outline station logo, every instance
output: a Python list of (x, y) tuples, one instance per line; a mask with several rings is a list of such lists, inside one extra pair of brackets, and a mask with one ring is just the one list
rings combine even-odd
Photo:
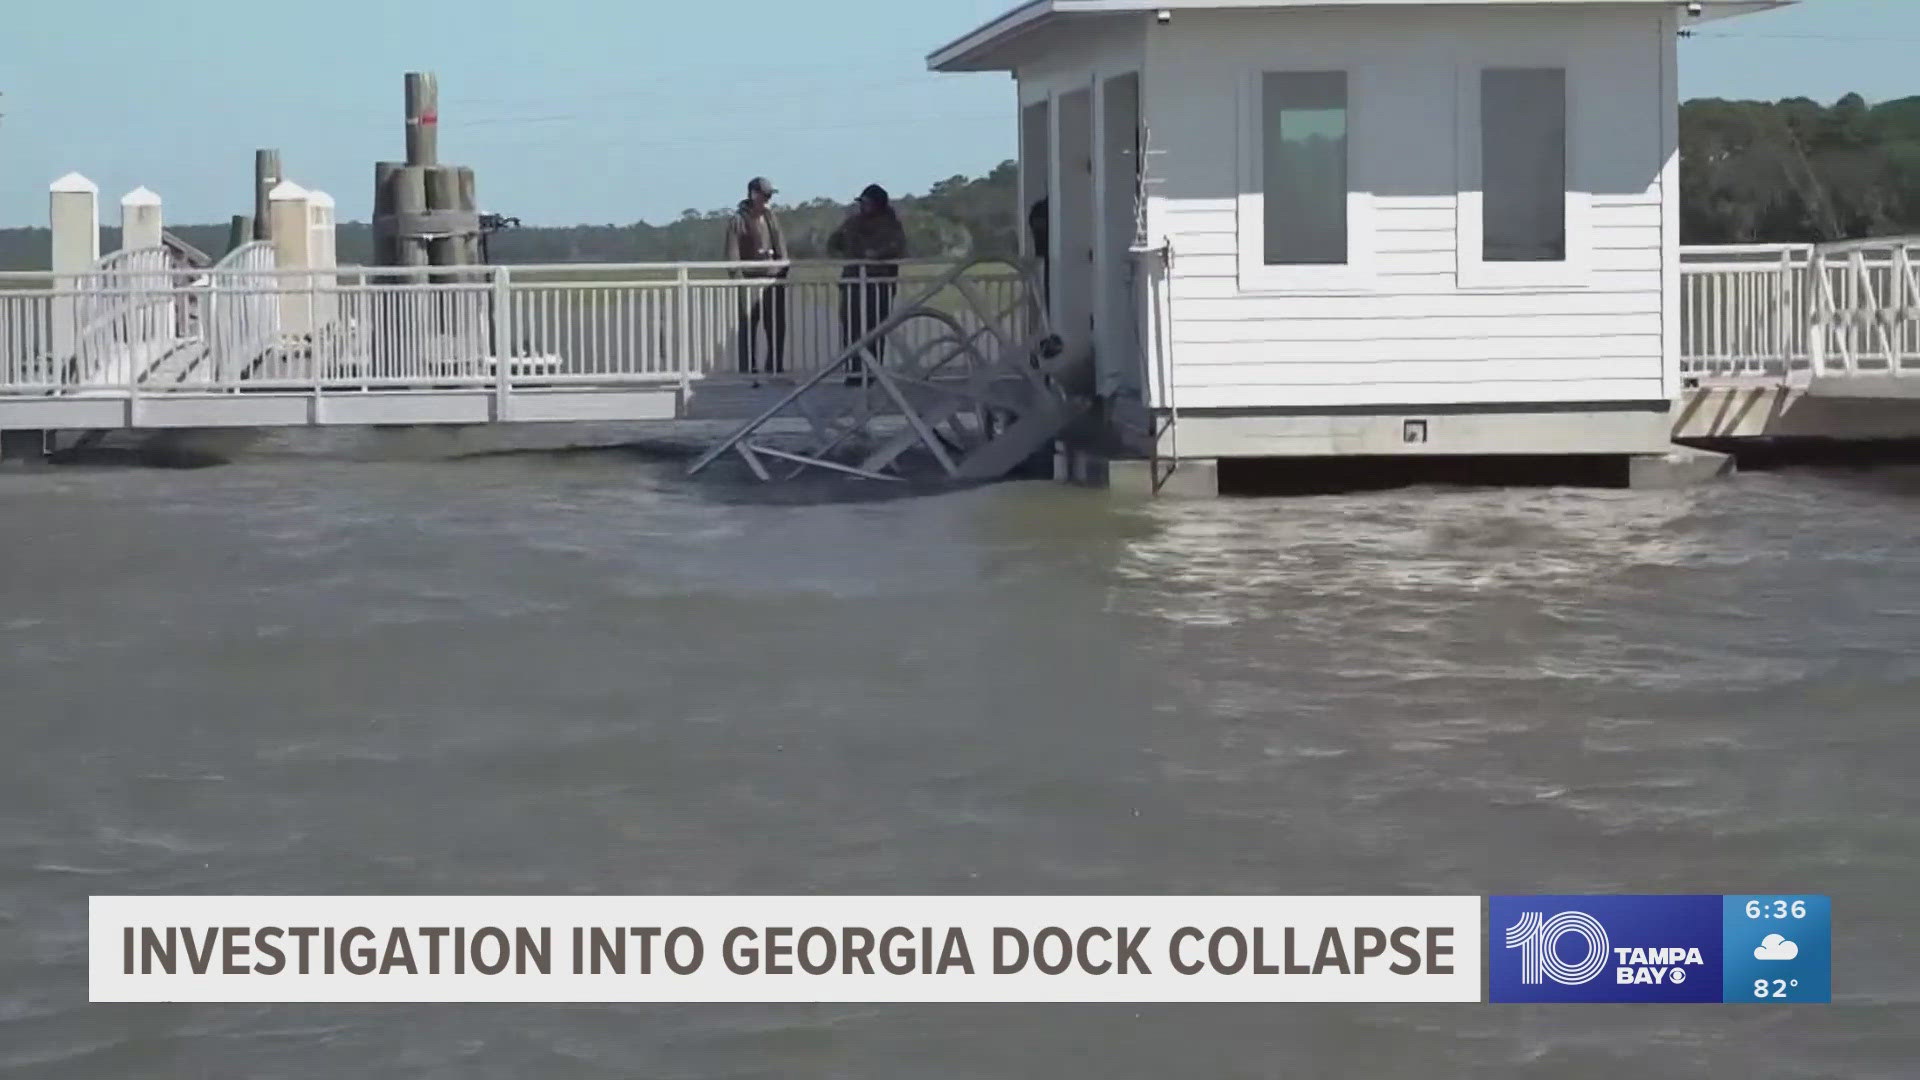
[(1489, 900), (1489, 965), (1491, 1002), (1583, 1003), (1713, 1003), (1722, 1001), (1724, 961), (1722, 923), (1723, 899), (1718, 896), (1495, 896)]

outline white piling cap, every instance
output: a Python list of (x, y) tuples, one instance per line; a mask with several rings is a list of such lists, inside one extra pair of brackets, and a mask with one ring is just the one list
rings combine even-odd
[(78, 172), (71, 172), (50, 184), (49, 190), (54, 193), (80, 193), (97, 194), (98, 188), (96, 184)]
[(284, 180), (269, 191), (268, 197), (270, 201), (290, 201), (308, 198), (308, 191), (290, 180)]
[(120, 202), (123, 207), (135, 207), (158, 206), (162, 203), (161, 197), (143, 185), (124, 195)]

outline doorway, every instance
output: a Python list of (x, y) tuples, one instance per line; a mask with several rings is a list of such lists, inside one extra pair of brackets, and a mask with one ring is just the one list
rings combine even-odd
[(1048, 196), (1051, 185), (1051, 108), (1049, 100), (1043, 100), (1022, 109), (1020, 133), (1020, 195), (1017, 220), (1019, 233), (1018, 247), (1026, 257), (1042, 261), (1041, 283), (1042, 296), (1036, 298), (1043, 306), (1051, 292), (1049, 278), (1051, 252)]
[(1093, 94), (1090, 87), (1060, 96), (1056, 103), (1056, 146), (1052, 207), (1052, 268), (1051, 307), (1055, 330), (1071, 354), (1085, 351), (1093, 344), (1094, 318), (1095, 223)]
[(1136, 299), (1140, 294), (1136, 282), (1139, 260), (1131, 251), (1138, 236), (1143, 191), (1140, 78), (1135, 72), (1105, 80), (1101, 96), (1102, 193), (1100, 219), (1102, 232), (1096, 279), (1099, 296), (1095, 312), (1098, 389), (1103, 396), (1141, 388), (1140, 317)]

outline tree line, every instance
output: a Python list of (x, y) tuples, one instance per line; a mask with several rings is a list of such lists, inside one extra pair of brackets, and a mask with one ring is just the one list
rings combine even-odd
[(1816, 242), (1920, 233), (1920, 96), (1870, 106), (1858, 95), (1848, 95), (1829, 107), (1803, 98), (1770, 103), (1697, 99), (1681, 110), (1681, 212), (1683, 240), (1688, 243), (1761, 243)]
[[(1806, 242), (1920, 233), (1920, 96), (1870, 106), (1856, 94), (1828, 106), (1806, 99), (1760, 102), (1704, 99), (1681, 107), (1681, 218), (1684, 243)], [(687, 210), (671, 222), (516, 228), (498, 233), (491, 240), (491, 258), (501, 263), (679, 261), (719, 259), (726, 209)], [(957, 176), (936, 183), (927, 192), (895, 199), (913, 252), (922, 257), (1004, 256), (1016, 251), (1024, 217), (1016, 212), (1017, 166), (1008, 160), (980, 178)], [(797, 258), (824, 258), (826, 239), (850, 208), (831, 199), (817, 199), (780, 208), (791, 251)], [(45, 229), (0, 229), (0, 269), (43, 269), (49, 243)], [(364, 223), (344, 223), (338, 233), (339, 258), (347, 265), (371, 260), (371, 232)], [(215, 254), (225, 249), (226, 225), (175, 226), (172, 231), (201, 249)], [(117, 248), (117, 229), (104, 229), (102, 250)]]
[[(688, 209), (672, 222), (510, 228), (491, 235), (489, 257), (499, 264), (711, 261), (722, 259), (725, 222), (734, 207), (705, 211)], [(1018, 251), (1014, 206), (1017, 189), (1017, 164), (1008, 160), (978, 179), (958, 176), (935, 183), (929, 191), (894, 199), (915, 257), (1005, 256)], [(824, 198), (777, 208), (794, 258), (826, 258), (826, 240), (851, 210), (851, 205)], [(45, 269), (50, 241), (45, 228), (0, 229), (0, 269)], [(344, 222), (336, 230), (337, 255), (341, 265), (366, 264), (372, 260), (371, 228), (364, 222)], [(228, 225), (169, 225), (171, 233), (214, 256), (226, 250)], [(119, 243), (118, 228), (102, 228), (102, 251), (116, 250)]]

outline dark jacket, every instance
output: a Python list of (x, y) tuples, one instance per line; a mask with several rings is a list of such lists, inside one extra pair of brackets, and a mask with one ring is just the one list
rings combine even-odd
[[(786, 261), (789, 256), (778, 218), (770, 206), (763, 215), (753, 214), (750, 201), (743, 200), (727, 222), (726, 245), (723, 261), (738, 262)], [(775, 269), (747, 270), (741, 273), (749, 277), (775, 276)]]
[(827, 251), (835, 257), (859, 260), (890, 260), (889, 262), (851, 262), (843, 271), (843, 277), (893, 277), (898, 276), (898, 268), (890, 261), (904, 259), (907, 254), (907, 242), (902, 222), (891, 209), (873, 212), (853, 214), (831, 234), (827, 242)]

